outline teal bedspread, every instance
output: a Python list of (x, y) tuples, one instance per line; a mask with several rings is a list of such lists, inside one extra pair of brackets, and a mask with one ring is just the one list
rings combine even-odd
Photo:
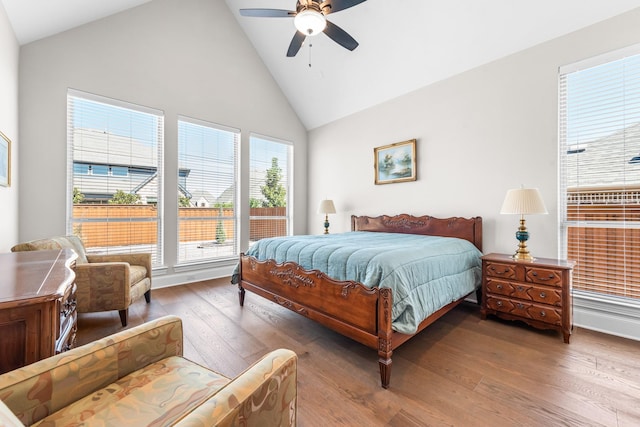
[[(392, 288), (393, 301), (392, 316), (394, 330), (402, 333), (413, 334), (422, 320), (445, 305), (470, 293), (481, 285), (481, 252), (471, 243), (463, 239), (393, 233), (355, 231), (337, 234), (293, 236), (263, 239), (255, 243), (246, 253), (260, 260), (273, 259), (279, 263), (291, 260), (306, 269), (317, 269), (337, 280), (354, 280), (370, 287)], [(232, 281), (237, 282), (237, 273)]]

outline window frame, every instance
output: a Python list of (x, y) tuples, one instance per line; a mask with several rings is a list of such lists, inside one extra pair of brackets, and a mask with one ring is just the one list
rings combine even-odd
[[(217, 131), (233, 133), (234, 137), (234, 147), (233, 172), (232, 184), (234, 188), (233, 201), (233, 215), (230, 219), (233, 221), (234, 237), (232, 248), (232, 253), (228, 255), (213, 257), (206, 257), (191, 260), (187, 259), (181, 259), (181, 250), (180, 227), (181, 223), (180, 216), (180, 208), (179, 199), (176, 200), (176, 242), (177, 246), (176, 259), (176, 263), (177, 271), (195, 265), (224, 263), (229, 260), (237, 260), (240, 252), (241, 243), (240, 240), (240, 229), (241, 207), (239, 201), (240, 146), (242, 135), (240, 129), (235, 128), (204, 120), (182, 115), (178, 115), (176, 122), (176, 127), (178, 136), (176, 147), (178, 162), (179, 164), (181, 155), (180, 150), (181, 143), (180, 140), (180, 123), (182, 122), (211, 129)], [(181, 169), (178, 163), (177, 178), (178, 187), (180, 185), (181, 177)], [(216, 216), (216, 220), (221, 219)]]
[[(153, 219), (146, 218), (157, 223), (155, 237), (156, 243), (150, 245), (152, 254), (152, 264), (154, 268), (164, 265), (164, 204), (163, 200), (164, 194), (164, 112), (161, 110), (87, 92), (69, 88), (67, 92), (67, 160), (66, 178), (67, 186), (67, 199), (66, 230), (67, 234), (74, 234), (74, 222), (91, 223), (100, 222), (100, 218), (90, 218), (79, 221), (74, 216), (74, 205), (73, 200), (75, 171), (74, 158), (74, 132), (76, 128), (72, 122), (77, 112), (72, 108), (73, 98), (104, 105), (118, 109), (124, 109), (152, 116), (155, 121), (151, 134), (155, 137), (157, 162), (155, 169), (157, 184), (157, 196), (154, 204), (157, 214)], [(141, 251), (130, 247), (126, 250), (105, 251), (107, 253), (135, 253)], [(81, 161), (88, 166), (88, 176), (93, 175), (93, 166), (98, 162), (86, 161)], [(99, 175), (109, 179), (112, 175), (111, 168), (107, 165), (107, 174)], [(118, 221), (109, 218), (105, 218), (107, 223)], [(87, 252), (92, 254), (92, 249), (87, 246)], [(128, 138), (137, 139), (132, 134)], [(134, 221), (146, 219), (133, 218)], [(106, 253), (102, 249), (100, 253)]]
[[(579, 136), (584, 139), (570, 141), (569, 128), (569, 116), (574, 113), (569, 111), (567, 99), (576, 93), (569, 94), (566, 86), (570, 74), (593, 69), (600, 66), (640, 55), (640, 43), (568, 65), (559, 68), (558, 83), (558, 145), (559, 149), (558, 170), (558, 221), (559, 225), (558, 244), (561, 259), (569, 257), (570, 241), (569, 230), (574, 227), (578, 233), (581, 228), (595, 234), (597, 229), (612, 230), (636, 230), (640, 224), (632, 220), (632, 212), (625, 200), (629, 193), (633, 193), (640, 184), (628, 185), (625, 179), (619, 184), (607, 186), (601, 182), (590, 187), (582, 183), (573, 187), (569, 186), (567, 170), (572, 156), (583, 155), (589, 151), (589, 144), (602, 140), (599, 145), (593, 145), (591, 151), (601, 148), (616, 133), (610, 131), (595, 139), (588, 139), (583, 135)], [(611, 282), (606, 279), (610, 273), (604, 273), (595, 266), (592, 270), (606, 278), (593, 280), (603, 282), (584, 286), (585, 289), (575, 288), (573, 292), (578, 298), (577, 302), (588, 307), (598, 306), (598, 310), (619, 314), (629, 307), (640, 307), (640, 296), (626, 296), (609, 293), (597, 289), (607, 287)], [(602, 252), (607, 250), (599, 248), (604, 244), (599, 239), (594, 245), (596, 252), (584, 252), (594, 258), (593, 263), (604, 262)], [(601, 205), (608, 209), (589, 218), (589, 206), (585, 199), (590, 197), (595, 198), (591, 203), (596, 207)], [(623, 177), (627, 177), (630, 173), (624, 165), (627, 153), (625, 150), (619, 167)], [(622, 221), (605, 218), (614, 214), (611, 209), (616, 207), (622, 211)], [(625, 282), (630, 268), (626, 266), (628, 257), (634, 255), (631, 250), (631, 254), (625, 253), (623, 259)], [(576, 273), (586, 261), (578, 261), (574, 274), (574, 282), (579, 283), (581, 277), (576, 277)], [(619, 237), (611, 237), (607, 235), (604, 245), (611, 241), (618, 242)], [(626, 118), (626, 108), (618, 115)], [(625, 132), (629, 127), (626, 123), (620, 131)], [(576, 160), (580, 166), (585, 167), (584, 161)], [(618, 289), (617, 280), (612, 287)], [(569, 194), (569, 188), (574, 188), (574, 192)], [(585, 135), (594, 138), (586, 130)], [(640, 67), (636, 66), (636, 73), (640, 71)], [(585, 174), (578, 173), (584, 180)], [(626, 284), (619, 292), (625, 291)], [(626, 134), (621, 137), (626, 142)], [(584, 105), (585, 112), (590, 108)], [(580, 212), (580, 205), (585, 206)], [(577, 250), (572, 246), (573, 253)], [(639, 100), (635, 105), (640, 106)], [(573, 237), (578, 241), (582, 239)], [(569, 200), (571, 194), (571, 204)]]
[(293, 162), (294, 156), (294, 144), (289, 141), (256, 133), (250, 133), (249, 138), (249, 166), (248, 177), (251, 187), (252, 173), (252, 168), (251, 164), (253, 157), (252, 143), (254, 138), (268, 143), (279, 144), (285, 147), (287, 152), (286, 173), (287, 171), (285, 188), (286, 194), (286, 210), (284, 216), (252, 216), (250, 204), (251, 196), (251, 190), (246, 205), (249, 210), (249, 225), (248, 234), (246, 240), (247, 247), (250, 247), (255, 242), (251, 240), (251, 221), (262, 220), (280, 220), (284, 218), (286, 222), (285, 228), (286, 232), (285, 236), (291, 236), (293, 233), (293, 224), (294, 184), (293, 180), (294, 172), (294, 166)]

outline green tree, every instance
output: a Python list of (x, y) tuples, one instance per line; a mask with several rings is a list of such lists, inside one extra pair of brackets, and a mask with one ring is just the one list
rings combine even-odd
[(223, 224), (224, 223), (220, 220), (219, 220), (216, 227), (216, 242), (220, 244), (224, 243), (226, 240), (226, 233)]
[(121, 190), (117, 190), (113, 197), (109, 201), (110, 204), (135, 204), (140, 201), (140, 196), (137, 194), (127, 193)]
[(233, 208), (233, 203), (231, 202), (215, 202), (212, 207), (217, 208), (223, 208), (228, 209)]
[(73, 204), (79, 204), (83, 202), (85, 198), (84, 194), (80, 192), (80, 190), (76, 187), (74, 187), (73, 190)]
[(282, 175), (282, 170), (278, 165), (278, 159), (273, 156), (271, 168), (267, 169), (267, 174), (264, 186), (261, 187), (261, 191), (266, 200), (263, 203), (263, 207), (282, 207), (286, 206), (286, 190), (280, 182)]
[(179, 199), (179, 207), (190, 207), (190, 200), (188, 197), (184, 196), (180, 196)]
[[(222, 220), (218, 220), (216, 227), (216, 242), (220, 244), (224, 243), (226, 240), (226, 233), (223, 224)], [(221, 205), (219, 208), (219, 216), (223, 216), (223, 208)]]

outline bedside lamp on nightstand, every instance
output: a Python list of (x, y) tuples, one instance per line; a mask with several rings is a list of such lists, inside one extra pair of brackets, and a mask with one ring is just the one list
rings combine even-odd
[(329, 234), (329, 228), (330, 224), (329, 223), (328, 214), (335, 214), (336, 210), (334, 204), (332, 200), (326, 199), (328, 200), (322, 200), (318, 209), (318, 213), (325, 213), (325, 220), (324, 225), (325, 229), (324, 234)]
[(520, 225), (516, 233), (516, 237), (519, 242), (519, 246), (516, 252), (513, 256), (513, 260), (518, 260), (533, 261), (534, 259), (530, 254), (525, 242), (529, 239), (529, 234), (526, 228), (524, 214), (546, 214), (548, 213), (538, 189), (536, 188), (521, 188), (508, 190), (500, 213), (503, 214), (521, 214)]

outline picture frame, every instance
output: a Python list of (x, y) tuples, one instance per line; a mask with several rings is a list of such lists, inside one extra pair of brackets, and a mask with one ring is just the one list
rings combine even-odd
[(5, 134), (0, 131), (0, 186), (9, 187), (11, 183), (11, 141)]
[(413, 181), (417, 180), (416, 159), (416, 138), (410, 140), (396, 143), (374, 148), (375, 185)]

